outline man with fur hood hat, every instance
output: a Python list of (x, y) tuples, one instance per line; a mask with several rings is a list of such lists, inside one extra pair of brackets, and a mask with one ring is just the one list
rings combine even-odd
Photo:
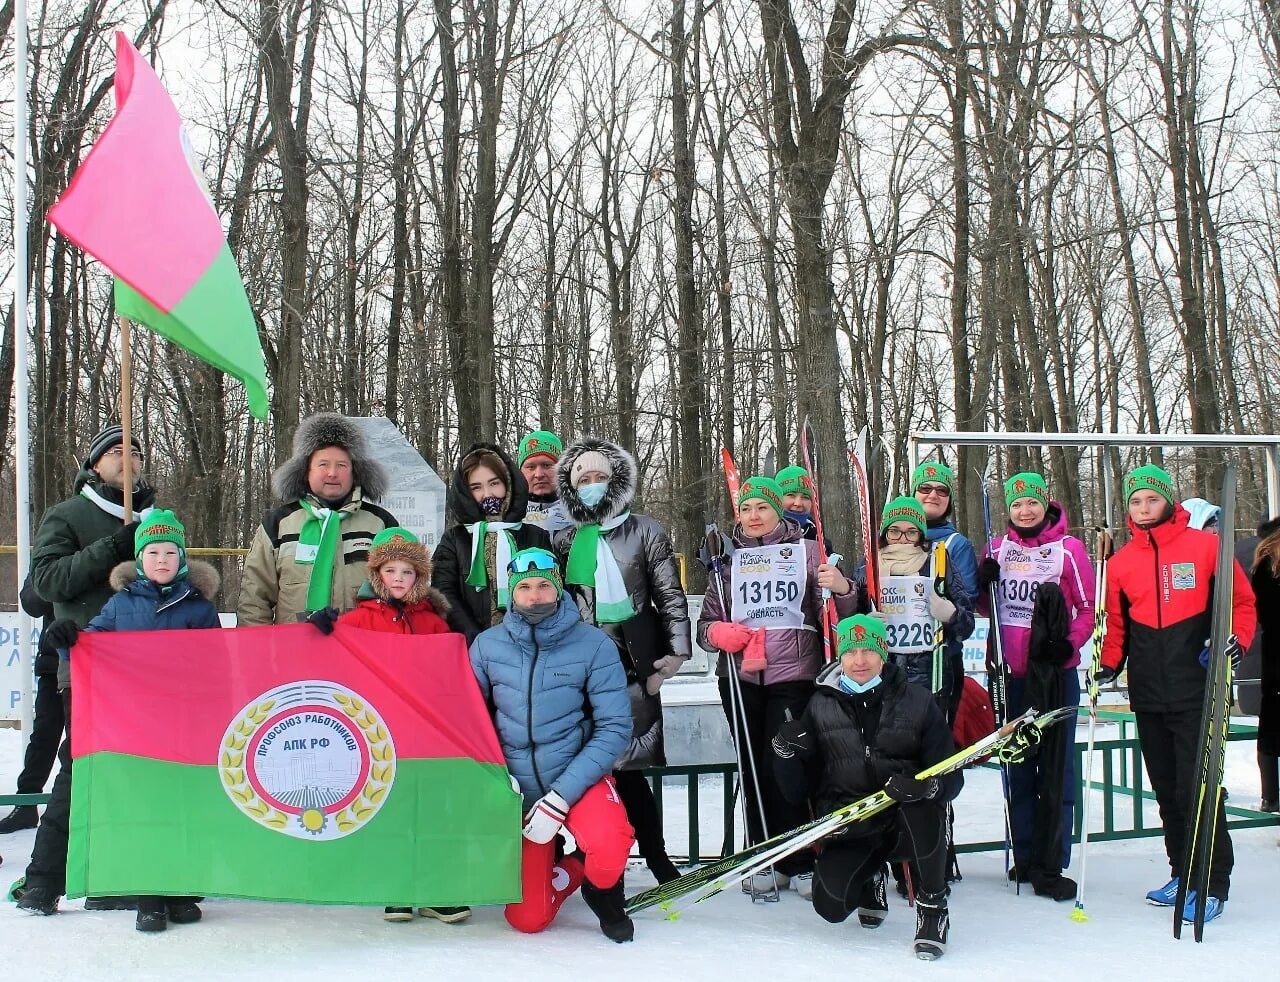
[(545, 530), (525, 521), (529, 495), (527, 481), (506, 452), (494, 444), (476, 443), (465, 452), (456, 467), (447, 492), (447, 508), (453, 525), (443, 534), (433, 556), (432, 585), (442, 593), (449, 606), (449, 624), (465, 636), (469, 646), (482, 631), (501, 623), (509, 602), (507, 566), (515, 553), (528, 548), (550, 549), (550, 540)]
[(372, 459), (364, 436), (353, 421), (337, 413), (320, 413), (303, 420), (295, 433), (292, 456), (273, 473), (272, 490), (282, 504), (267, 513), (253, 540), (246, 560), (238, 610), (238, 624), (245, 626), (293, 623), (301, 617), (333, 608), (340, 612), (352, 609), (365, 578), (365, 563), (375, 535), (398, 522), (388, 511), (372, 503), (384, 495), (388, 480), (382, 466)]
[(633, 457), (618, 445), (586, 436), (566, 448), (556, 468), (559, 497), (573, 525), (553, 534), (555, 548), (566, 568), (566, 589), (577, 603), (584, 621), (602, 629), (614, 642), (626, 672), (633, 717), (633, 735), (629, 747), (616, 765), (616, 784), (636, 834), (637, 846), (651, 871), (661, 883), (679, 875), (666, 853), (661, 824), (649, 784), (638, 768), (665, 764), (659, 687), (692, 655), (688, 610), (670, 537), (654, 518), (629, 511), (636, 493), (637, 468)]

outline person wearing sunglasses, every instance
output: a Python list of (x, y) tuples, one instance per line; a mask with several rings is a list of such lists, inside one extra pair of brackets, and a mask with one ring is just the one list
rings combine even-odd
[(525, 521), (529, 491), (527, 481), (506, 452), (494, 444), (476, 443), (464, 453), (456, 467), (445, 498), (452, 524), (443, 534), (432, 557), (432, 586), (440, 592), (449, 605), (448, 623), (471, 643), (483, 630), (500, 623), (509, 603), (508, 564), (515, 553), (526, 548), (550, 548), (550, 540), (545, 530)]
[[(626, 749), (633, 730), (626, 679), (613, 642), (603, 631), (582, 621), (577, 605), (565, 593), (557, 558), (547, 550), (532, 547), (513, 554), (505, 571), (512, 599), (500, 623), (480, 633), (470, 648), (471, 665), (491, 711), (509, 771), (523, 797), (522, 900), (505, 907), (506, 920), (519, 931), (536, 934), (550, 925), (564, 901), (581, 886), (584, 899), (599, 919), (602, 932), (616, 943), (631, 941), (635, 930), (625, 911), (623, 876), (633, 841), (632, 829), (610, 774), (616, 760)], [(571, 834), (578, 848), (565, 855), (562, 828)]]
[(652, 517), (632, 511), (639, 476), (633, 456), (616, 444), (586, 436), (568, 446), (556, 467), (559, 496), (572, 525), (553, 534), (555, 550), (566, 567), (566, 586), (586, 622), (596, 625), (612, 639), (626, 674), (634, 724), (632, 740), (615, 767), (615, 780), (635, 832), (639, 852), (658, 882), (666, 882), (681, 875), (667, 854), (660, 815), (648, 781), (640, 768), (665, 765), (660, 688), (692, 654), (687, 603), (671, 541), (665, 529)]
[[(1008, 529), (986, 549), (979, 570), (979, 611), (989, 616), (989, 588), (994, 585), (1003, 656), (1008, 668), (1008, 719), (1032, 707), (1042, 712), (1080, 703), (1079, 650), (1094, 630), (1095, 574), (1084, 543), (1069, 533), (1064, 506), (1051, 498), (1043, 475), (1026, 472), (1013, 475), (1004, 484)], [(1077, 884), (1061, 872), (1069, 866), (1074, 820), (1074, 727), (1052, 727), (1035, 757), (1008, 768), (1008, 790), (1014, 864), (1009, 876), (1032, 885), (1035, 894), (1059, 901), (1075, 899)]]
[[(911, 493), (924, 509), (926, 520), (925, 539), (930, 544), (942, 540), (946, 545), (949, 568), (954, 568), (968, 596), (975, 597), (977, 593), (977, 557), (971, 540), (957, 530), (953, 520), (954, 503), (958, 490), (954, 469), (939, 461), (924, 461), (913, 470), (911, 481)], [(963, 692), (964, 672), (963, 641), (969, 634), (959, 637), (950, 632), (947, 636), (948, 677), (951, 681), (948, 703), (943, 706), (949, 723), (954, 724)]]

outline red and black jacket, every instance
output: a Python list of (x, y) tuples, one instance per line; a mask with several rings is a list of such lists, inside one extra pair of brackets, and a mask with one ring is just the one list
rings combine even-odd
[[(1106, 630), (1101, 659), (1104, 666), (1118, 670), (1127, 660), (1130, 704), (1138, 712), (1175, 712), (1200, 708), (1207, 676), (1198, 659), (1210, 634), (1211, 607), (1219, 541), (1214, 533), (1189, 528), (1189, 513), (1178, 503), (1170, 519), (1146, 531), (1129, 522), (1132, 539), (1109, 560), (1107, 568)], [(1256, 607), (1250, 582), (1238, 563), (1234, 563), (1232, 629), (1244, 649), (1251, 643), (1256, 627)]]

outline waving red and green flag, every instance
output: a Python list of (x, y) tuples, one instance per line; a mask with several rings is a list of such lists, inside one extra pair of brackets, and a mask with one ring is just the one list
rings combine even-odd
[(118, 313), (147, 327), (244, 384), (251, 414), (265, 421), (268, 410), (266, 373), (257, 327), (238, 268), (195, 163), (181, 117), (155, 72), (122, 33), (116, 32), (116, 113), (47, 216), (65, 237), (104, 264), (116, 277), (115, 300)]
[(520, 899), (521, 799), (513, 790), (487, 708), (473, 675), (462, 635), (400, 637), (340, 625), (326, 638), (307, 625), (272, 627), (174, 632), (82, 633), (71, 655), (76, 718), (71, 746), (75, 763), (66, 895), (188, 895), (391, 906), (448, 906), (504, 903)]

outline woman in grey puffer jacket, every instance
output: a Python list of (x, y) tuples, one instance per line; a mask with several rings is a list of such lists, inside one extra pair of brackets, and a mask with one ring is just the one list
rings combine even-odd
[(556, 532), (552, 542), (565, 567), (566, 589), (576, 601), (585, 622), (598, 626), (614, 641), (627, 676), (634, 730), (630, 745), (618, 763), (614, 778), (635, 832), (640, 853), (660, 883), (680, 875), (666, 853), (660, 817), (649, 784), (638, 768), (665, 764), (659, 689), (692, 653), (687, 603), (672, 545), (665, 529), (651, 517), (629, 512), (636, 493), (636, 465), (632, 455), (617, 445), (586, 436), (567, 447), (557, 465), (557, 482), (561, 502), (574, 525)]

